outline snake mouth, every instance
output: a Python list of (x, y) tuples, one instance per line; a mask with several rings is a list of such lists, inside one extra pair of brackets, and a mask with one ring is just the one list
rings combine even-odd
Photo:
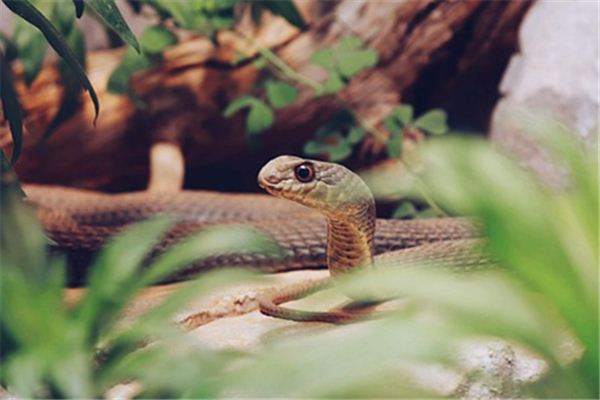
[(267, 192), (273, 195), (274, 195), (278, 192), (278, 188), (272, 184), (259, 177), (257, 181), (259, 187), (260, 187)]
[(281, 189), (275, 186), (273, 186), (267, 183), (259, 181), (258, 184), (261, 188), (272, 195), (273, 195), (277, 196), (281, 191)]

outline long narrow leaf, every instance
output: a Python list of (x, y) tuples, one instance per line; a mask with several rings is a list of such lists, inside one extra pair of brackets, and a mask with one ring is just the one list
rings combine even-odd
[(83, 14), (84, 10), (84, 4), (85, 4), (83, 0), (73, 0), (74, 5), (75, 9), (76, 17), (80, 19)]
[(11, 161), (13, 165), (18, 160), (22, 147), (22, 141), (23, 133), (21, 107), (15, 90), (13, 85), (10, 67), (4, 56), (4, 52), (0, 51), (0, 97), (2, 101), (3, 113), (8, 120), (13, 142), (13, 147)]
[(133, 296), (140, 285), (137, 275), (143, 260), (149, 253), (152, 246), (166, 230), (171, 223), (168, 219), (155, 219), (136, 224), (120, 235), (114, 237), (93, 264), (88, 286), (88, 292), (77, 311), (82, 325), (87, 328), (87, 331), (95, 335), (100, 334), (99, 330), (119, 314)]
[(131, 46), (139, 53), (141, 50), (138, 42), (134, 34), (133, 34), (113, 0), (88, 0), (87, 4), (98, 13), (111, 29), (115, 32), (126, 42)]
[[(61, 81), (65, 93), (62, 97), (60, 106), (58, 111), (46, 128), (41, 140), (42, 143), (47, 140), (60, 125), (75, 113), (80, 103), (80, 95), (82, 88), (79, 82), (70, 72), (68, 65), (62, 59), (59, 65)], [(85, 43), (83, 34), (77, 26), (73, 26), (68, 33), (64, 34), (69, 45), (73, 50), (81, 64), (85, 64)]]
[(302, 16), (299, 12), (294, 4), (291, 0), (263, 0), (258, 3), (265, 8), (272, 12), (273, 14), (282, 16), (284, 18), (291, 24), (303, 30), (306, 29), (307, 26)]
[(23, 67), (23, 74), (25, 82), (28, 86), (35, 80), (40, 71), (48, 48), (48, 44), (41, 32), (23, 19), (17, 18), (14, 21), (12, 40), (15, 47), (16, 53)]
[(6, 0), (2, 0), (9, 9), (39, 29), (44, 35), (53, 48), (65, 61), (74, 72), (76, 77), (79, 79), (82, 85), (89, 93), (94, 106), (95, 112), (94, 124), (96, 122), (99, 112), (99, 102), (95, 90), (86, 75), (83, 67), (77, 60), (76, 56), (66, 43), (64, 38), (48, 19), (27, 0), (14, 1)]

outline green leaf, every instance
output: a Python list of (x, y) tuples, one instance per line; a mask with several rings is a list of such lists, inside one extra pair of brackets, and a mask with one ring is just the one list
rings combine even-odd
[(242, 109), (245, 108), (250, 107), (254, 102), (259, 100), (252, 96), (246, 95), (247, 96), (242, 96), (235, 99), (230, 102), (224, 111), (223, 114), (224, 117), (228, 118), (232, 116)]
[(325, 48), (317, 51), (310, 57), (311, 62), (324, 68), (331, 71), (335, 71), (336, 67), (335, 55), (332, 49)]
[(234, 16), (234, 1), (222, 1), (209, 3), (205, 2), (191, 2), (188, 0), (155, 0), (150, 4), (162, 14), (167, 16), (170, 15), (179, 27), (197, 32), (210, 37), (215, 38), (216, 31), (220, 29), (227, 29), (231, 27), (235, 21)]
[(339, 51), (337, 55), (338, 67), (341, 75), (346, 78), (349, 78), (368, 68), (375, 66), (378, 61), (378, 55), (376, 51), (371, 49), (364, 49), (366, 50)]
[(425, 209), (420, 211), (416, 214), (416, 218), (419, 219), (424, 219), (440, 217), (441, 216), (439, 212), (432, 208), (427, 208)]
[(166, 48), (176, 43), (177, 38), (170, 30), (163, 26), (159, 25), (158, 26), (148, 27), (143, 33), (140, 39), (142, 49), (149, 54), (159, 54)]
[(284, 82), (271, 80), (266, 81), (266, 94), (269, 101), (274, 108), (282, 108), (294, 102), (298, 95), (298, 90), (294, 87)]
[(262, 101), (252, 96), (243, 96), (233, 100), (224, 111), (223, 115), (228, 118), (244, 108), (250, 108), (246, 121), (246, 127), (248, 134), (253, 135), (262, 131), (270, 127), (274, 122), (274, 114), (270, 107)]
[(327, 80), (323, 85), (323, 93), (319, 94), (330, 94), (337, 93), (343, 89), (347, 84), (341, 79), (340, 75), (336, 72), (331, 72)]
[(7, 36), (7, 35), (0, 31), (0, 41), (4, 47), (5, 55), (5, 59), (9, 62), (11, 62), (18, 57), (18, 53), (13, 40)]
[(356, 144), (360, 142), (366, 135), (366, 131), (362, 127), (354, 126), (352, 127), (351, 127), (349, 132), (347, 136), (347, 141), (351, 144)]
[(446, 133), (448, 130), (447, 121), (447, 116), (444, 110), (439, 109), (435, 109), (429, 111), (422, 115), (414, 121), (414, 126), (427, 132), (433, 134), (438, 135)]
[(340, 140), (334, 145), (330, 147), (329, 154), (329, 160), (333, 162), (337, 162), (342, 161), (349, 157), (352, 153), (352, 147), (347, 141), (340, 137)]
[(392, 114), (402, 123), (404, 127), (411, 125), (413, 117), (413, 107), (408, 104), (401, 104), (395, 108)]
[(122, 234), (115, 236), (97, 258), (90, 269), (91, 273), (89, 280), (87, 294), (77, 309), (78, 318), (84, 329), (95, 337), (99, 334), (98, 330), (118, 315), (142, 284), (138, 275), (143, 259), (147, 256), (154, 245), (171, 224), (170, 220), (162, 218), (147, 221), (134, 225)]
[(141, 51), (140, 46), (135, 36), (127, 24), (113, 0), (86, 0), (87, 4), (106, 22), (108, 26), (139, 53)]
[(400, 219), (408, 219), (412, 218), (417, 214), (417, 210), (413, 203), (407, 201), (403, 201), (394, 211), (391, 218)]
[(178, 0), (154, 0), (150, 5), (157, 10), (164, 20), (164, 18), (172, 17), (175, 23), (179, 26), (183, 28), (190, 28), (191, 26), (190, 19), (191, 13), (189, 12), (186, 13), (184, 6), (182, 2)]
[(13, 147), (11, 159), (12, 165), (18, 160), (22, 147), (23, 130), (22, 120), (21, 107), (15, 90), (13, 84), (10, 66), (5, 59), (3, 52), (0, 49), (0, 97), (4, 114), (9, 123), (13, 143)]
[[(343, 38), (337, 46), (333, 49), (329, 48), (319, 50), (311, 56), (311, 62), (330, 71), (329, 80), (333, 81), (329, 83), (334, 89), (325, 92), (333, 92), (339, 90), (338, 85), (333, 83), (334, 80), (342, 82), (342, 78), (349, 78), (364, 70), (377, 64), (378, 58), (378, 54), (374, 49), (363, 48), (363, 44), (359, 37), (353, 36), (348, 36)], [(340, 76), (333, 77), (334, 72)]]
[(121, 62), (111, 74), (108, 81), (107, 86), (108, 90), (114, 93), (122, 94), (131, 93), (130, 84), (131, 76), (135, 73), (147, 69), (155, 63), (151, 58), (144, 54), (139, 54), (131, 48), (128, 48)]
[(269, 254), (273, 256), (281, 256), (280, 250), (273, 240), (252, 226), (236, 224), (224, 224), (219, 226), (209, 227), (190, 236), (170, 248), (149, 266), (144, 274), (139, 278), (144, 285), (154, 284), (172, 274), (181, 268), (197, 260), (217, 255), (230, 254), (239, 254), (256, 253)]
[(338, 49), (341, 50), (353, 50), (361, 48), (363, 46), (363, 42), (358, 36), (352, 35), (348, 35), (350, 36), (346, 36), (341, 39), (338, 45)]
[(246, 120), (246, 126), (248, 133), (252, 135), (258, 133), (267, 129), (274, 124), (274, 116), (273, 112), (270, 107), (260, 100), (256, 100), (252, 106)]
[[(71, 7), (60, 6), (59, 2), (54, 2), (54, 6), (50, 15), (49, 14), (49, 18), (56, 27), (61, 34), (67, 38), (70, 33), (75, 26), (75, 19), (76, 21), (75, 10)], [(72, 46), (67, 39), (67, 45), (68, 43), (72, 49)]]
[(315, 140), (311, 140), (306, 142), (303, 148), (303, 153), (310, 156), (317, 156), (322, 155), (327, 153), (330, 147), (331, 146), (320, 141)]
[[(47, 127), (42, 137), (42, 140), (47, 140), (59, 125), (73, 115), (77, 109), (80, 102), (80, 92), (82, 88), (78, 80), (72, 74), (67, 64), (62, 59), (59, 63), (59, 68), (61, 80), (65, 95), (63, 97), (58, 111)], [(85, 64), (85, 42), (82, 31), (76, 26), (71, 26), (69, 31), (66, 35), (66, 39), (68, 44), (75, 54), (78, 60), (81, 64)]]
[(286, 19), (289, 23), (303, 30), (307, 28), (307, 26), (302, 16), (297, 9), (294, 4), (291, 0), (262, 0), (258, 1), (261, 6), (267, 9), (276, 15), (279, 15)]
[(76, 16), (79, 20), (83, 14), (84, 10), (84, 0), (73, 0), (74, 5), (75, 9)]
[(29, 86), (35, 79), (41, 69), (48, 45), (43, 35), (40, 31), (23, 19), (19, 18), (14, 18), (14, 27), (12, 41), (17, 52), (17, 55), (23, 65), (24, 77), (25, 83)]
[(16, 1), (2, 0), (9, 9), (39, 29), (44, 35), (53, 48), (65, 61), (73, 71), (75, 75), (80, 81), (83, 87), (88, 91), (94, 105), (95, 113), (94, 124), (98, 116), (99, 110), (99, 102), (95, 90), (87, 77), (83, 68), (78, 62), (75, 55), (68, 46), (62, 36), (45, 16), (39, 11), (27, 0)]
[(383, 122), (383, 126), (389, 133), (394, 134), (399, 133), (402, 129), (402, 127), (395, 115), (394, 116), (393, 114), (386, 117)]
[(392, 134), (386, 143), (386, 151), (389, 158), (401, 158), (402, 152), (402, 148), (403, 136), (401, 132)]
[(17, 195), (14, 197), (22, 198), (26, 197), (26, 196), (19, 183), (18, 178), (13, 169), (10, 163), (3, 150), (0, 150), (0, 204), (6, 204), (6, 199), (9, 194), (15, 193)]

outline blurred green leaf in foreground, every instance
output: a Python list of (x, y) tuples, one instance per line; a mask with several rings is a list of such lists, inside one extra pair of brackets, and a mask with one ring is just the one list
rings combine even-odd
[[(165, 220), (148, 221), (115, 238), (96, 261), (86, 297), (73, 309), (65, 308), (60, 291), (65, 279), (62, 260), (47, 257), (39, 228), (32, 214), (22, 207), (3, 207), (2, 254), (1, 385), (20, 397), (101, 397), (111, 386), (133, 380), (139, 384), (139, 397), (415, 397), (440, 395), (437, 387), (423, 388), (410, 379), (410, 365), (427, 363), (465, 372), (456, 355), (458, 346), (471, 338), (496, 337), (525, 348), (545, 360), (549, 368), (536, 382), (509, 394), (551, 398), (598, 398), (598, 171), (593, 151), (584, 150), (556, 124), (545, 123), (532, 126), (568, 173), (572, 181), (561, 193), (546, 188), (484, 141), (443, 137), (425, 148), (425, 181), (441, 205), (455, 212), (479, 217), (489, 240), (487, 249), (500, 265), (497, 269), (459, 273), (431, 268), (391, 268), (348, 277), (337, 286), (361, 296), (403, 297), (409, 306), (390, 313), (389, 318), (338, 328), (310, 330), (311, 334), (274, 334), (253, 352), (207, 349), (180, 332), (166, 318), (194, 295), (241, 278), (236, 274), (211, 274), (191, 283), (164, 303), (125, 327), (115, 322), (138, 289), (161, 278), (189, 260), (211, 254), (215, 239), (225, 231), (207, 232), (170, 251), (145, 270), (137, 268), (145, 252), (169, 225)], [(565, 336), (577, 344), (572, 354), (564, 354)], [(500, 377), (515, 386), (513, 371), (500, 371)], [(139, 347), (150, 337), (157, 339), (151, 346)], [(235, 245), (235, 235), (224, 241)]]
[[(63, 301), (63, 289), (65, 285), (65, 264), (62, 258), (50, 257), (46, 252), (46, 241), (32, 210), (20, 203), (18, 194), (7, 187), (2, 188), (2, 222), (1, 241), (2, 257), (0, 330), (1, 334), (1, 364), (0, 381), (11, 393), (26, 398), (81, 398), (100, 397), (115, 384), (134, 378), (142, 379), (147, 396), (176, 395), (170, 388), (179, 381), (154, 380), (154, 370), (167, 373), (182, 355), (201, 352), (197, 346), (193, 348), (181, 337), (182, 333), (172, 321), (173, 314), (193, 299), (225, 285), (249, 279), (249, 274), (242, 271), (220, 271), (189, 282), (159, 305), (140, 317), (131, 325), (118, 324), (118, 318), (143, 286), (157, 282), (194, 260), (238, 248), (240, 242), (245, 243), (248, 251), (259, 251), (269, 245), (261, 236), (246, 228), (214, 228), (190, 237), (163, 254), (144, 270), (141, 265), (151, 247), (170, 226), (170, 221), (163, 219), (150, 220), (134, 226), (125, 233), (114, 238), (97, 258), (93, 266), (86, 293), (80, 303), (70, 309)], [(183, 369), (198, 374), (206, 365), (203, 357), (199, 356)], [(161, 339), (160, 344), (149, 349), (136, 351), (150, 338)], [(217, 360), (228, 360), (217, 353), (205, 356)], [(161, 361), (157, 364), (153, 358), (157, 351)], [(140, 365), (139, 360), (150, 361)]]

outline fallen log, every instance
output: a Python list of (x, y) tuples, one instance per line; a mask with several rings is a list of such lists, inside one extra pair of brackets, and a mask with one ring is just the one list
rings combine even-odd
[[(205, 38), (192, 38), (168, 50), (159, 66), (134, 77), (134, 90), (146, 104), (145, 109), (137, 109), (126, 96), (113, 95), (106, 90), (107, 79), (122, 55), (122, 49), (93, 52), (88, 57), (88, 73), (100, 97), (101, 113), (96, 126), (92, 125), (92, 105), (82, 96), (80, 109), (59, 127), (45, 146), (36, 146), (39, 138), (56, 113), (62, 93), (58, 71), (54, 65), (46, 65), (37, 80), (28, 88), (20, 81), (17, 86), (27, 115), (25, 148), (16, 169), (21, 179), (26, 182), (51, 183), (105, 190), (128, 190), (146, 187), (149, 172), (148, 157), (150, 146), (157, 141), (177, 142), (184, 151), (187, 175), (186, 187), (219, 186), (211, 176), (216, 166), (226, 168), (232, 158), (236, 158), (236, 168), (230, 174), (242, 182), (254, 182), (255, 170), (275, 154), (298, 151), (301, 145), (314, 134), (315, 129), (344, 106), (332, 96), (314, 97), (310, 89), (299, 86), (300, 96), (294, 104), (277, 112), (275, 125), (261, 135), (262, 151), (253, 153), (248, 146), (243, 114), (227, 119), (222, 116), (223, 110), (232, 99), (248, 92), (262, 75), (248, 61), (236, 66), (229, 63), (240, 49), (251, 56), (257, 51), (235, 35), (226, 32), (218, 38), (222, 45), (215, 47)], [(427, 0), (400, 2), (347, 0), (334, 3), (298, 2), (309, 23), (309, 30), (301, 32), (275, 17), (250, 35), (262, 46), (269, 47), (285, 62), (300, 73), (317, 81), (325, 80), (325, 73), (309, 61), (315, 51), (335, 44), (344, 36), (355, 34), (379, 53), (379, 65), (356, 76), (340, 94), (340, 98), (371, 123), (376, 124), (400, 102), (409, 100), (418, 106), (449, 102), (456, 98), (456, 82), (464, 82), (469, 75), (479, 76), (492, 68), (492, 82), (499, 81), (503, 68), (516, 45), (516, 28), (531, 3), (474, 1), (442, 2)], [(498, 93), (486, 93), (482, 102), (491, 104), (478, 119), (487, 121)], [(6, 122), (0, 125), (0, 145), (6, 149), (11, 145)]]

